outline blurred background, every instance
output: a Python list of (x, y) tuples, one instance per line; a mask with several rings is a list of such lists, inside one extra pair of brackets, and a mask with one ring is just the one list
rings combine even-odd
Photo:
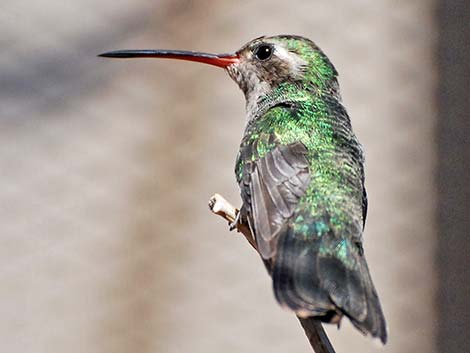
[(256, 36), (290, 33), (310, 37), (325, 51), (339, 71), (343, 97), (357, 134), (367, 152), (366, 180), (369, 196), (369, 213), (365, 236), (365, 253), (389, 324), (389, 343), (383, 348), (360, 334), (345, 320), (340, 331), (327, 327), (337, 352), (464, 352), (469, 348), (468, 220), (470, 160), (468, 112), (468, 72), (469, 4), (464, 1), (414, 1), (332, 0), (250, 1), (118, 0), (49, 1), (3, 0), (0, 6), (0, 140), (0, 171), (3, 181), (0, 191), (0, 351), (12, 353), (101, 352), (128, 353), (311, 352), (297, 319), (277, 306), (262, 262), (240, 234), (228, 233), (227, 224), (207, 211), (207, 200), (216, 191), (237, 205), (240, 201), (233, 168), (244, 125), (244, 100), (241, 92), (222, 70), (192, 63), (151, 60), (106, 60), (95, 55), (108, 50), (138, 48), (188, 49), (212, 52), (231, 52)]

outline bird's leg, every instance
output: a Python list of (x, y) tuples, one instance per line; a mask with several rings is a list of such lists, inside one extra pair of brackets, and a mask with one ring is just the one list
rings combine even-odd
[(239, 224), (241, 224), (241, 213), (239, 209), (236, 209), (236, 217), (233, 222), (230, 222), (229, 225), (229, 231), (232, 231), (238, 228)]
[(215, 214), (220, 216), (229, 222), (229, 229), (232, 230), (237, 229), (237, 231), (242, 233), (255, 250), (257, 250), (256, 243), (250, 229), (247, 224), (241, 222), (240, 211), (233, 206), (224, 198), (218, 194), (214, 194), (209, 201), (209, 209)]

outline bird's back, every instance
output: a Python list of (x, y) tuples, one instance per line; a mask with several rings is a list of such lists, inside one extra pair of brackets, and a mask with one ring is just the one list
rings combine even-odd
[(364, 187), (363, 158), (362, 149), (352, 131), (347, 113), (337, 99), (331, 96), (317, 96), (299, 91), (297, 99), (273, 105), (249, 123), (241, 145), (236, 171), (244, 204), (242, 209), (256, 238), (258, 249), (272, 276), (275, 295), (280, 304), (293, 310), (301, 317), (317, 316), (327, 321), (335, 321), (345, 314), (363, 332), (386, 339), (385, 322), (376, 293), (369, 274), (361, 243), (363, 226), (367, 209), (367, 201)]

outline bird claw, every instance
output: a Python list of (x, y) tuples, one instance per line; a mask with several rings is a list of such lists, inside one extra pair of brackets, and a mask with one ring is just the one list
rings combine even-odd
[(234, 231), (232, 230), (238, 229), (238, 226), (241, 222), (240, 212), (237, 212), (236, 218), (231, 222), (229, 222), (229, 231)]

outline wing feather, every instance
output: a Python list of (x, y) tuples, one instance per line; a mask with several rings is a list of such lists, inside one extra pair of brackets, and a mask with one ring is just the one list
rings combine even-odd
[(275, 244), (282, 228), (286, 226), (286, 221), (292, 216), (298, 204), (299, 200), (305, 193), (308, 187), (310, 179), (306, 154), (307, 150), (301, 142), (288, 145), (280, 145), (276, 147), (261, 158), (254, 162), (254, 169), (251, 175), (250, 191), (252, 200), (252, 210), (254, 221), (255, 235), (260, 253), (264, 260), (274, 256), (276, 248)]

